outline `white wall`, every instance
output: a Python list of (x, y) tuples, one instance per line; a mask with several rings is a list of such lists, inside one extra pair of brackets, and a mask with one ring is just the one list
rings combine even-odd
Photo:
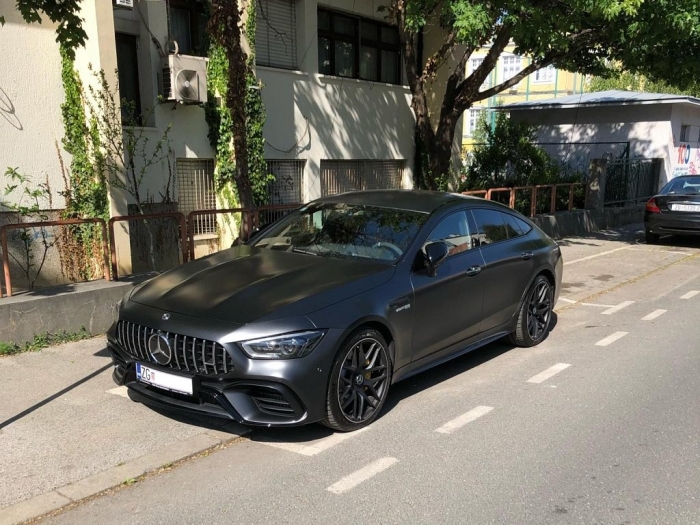
[[(55, 142), (59, 144), (64, 134), (60, 106), (64, 99), (61, 78), (61, 63), (58, 45), (55, 41), (55, 25), (45, 18), (42, 24), (26, 24), (15, 7), (15, 0), (0, 0), (0, 12), (5, 16), (6, 22), (0, 29), (0, 70), (3, 74), (0, 78), (0, 199), (16, 203), (20, 192), (16, 192), (6, 197), (2, 195), (8, 180), (4, 174), (8, 167), (16, 168), (35, 183), (48, 181), (54, 196), (53, 208), (62, 208), (65, 200), (57, 194), (64, 189)], [(71, 158), (65, 154), (64, 162), (69, 163)]]
[(412, 188), (414, 152), (413, 136), (415, 120), (410, 105), (410, 90), (406, 87), (330, 76), (318, 74), (317, 9), (319, 5), (379, 20), (384, 18), (375, 10), (380, 3), (337, 0), (318, 3), (314, 0), (304, 0), (297, 3), (297, 51), (300, 71), (289, 71), (259, 66), (256, 73), (263, 84), (262, 94), (267, 116), (264, 132), (266, 143), (265, 158), (278, 160), (295, 159), (306, 159), (303, 195), (305, 201), (320, 197), (320, 163), (322, 159), (345, 160), (407, 160), (403, 184), (405, 188)]
[(671, 130), (671, 120), (672, 106), (667, 104), (637, 105), (611, 107), (590, 107), (563, 109), (534, 109), (511, 111), (511, 118), (518, 122), (524, 121), (539, 126), (538, 135), (538, 142), (556, 142), (563, 143), (559, 150), (562, 159), (574, 161), (586, 161), (590, 158), (600, 158), (605, 152), (616, 156), (621, 154), (624, 146), (620, 144), (600, 144), (605, 142), (614, 143), (630, 142), (630, 157), (659, 158), (664, 159), (660, 181), (665, 184), (672, 172), (669, 154), (669, 146), (673, 141)]
[[(668, 153), (671, 167), (670, 172), (672, 176), (700, 173), (700, 107), (687, 104), (675, 104), (671, 116), (672, 139), (668, 145)], [(690, 142), (681, 142), (681, 125), (691, 125)]]

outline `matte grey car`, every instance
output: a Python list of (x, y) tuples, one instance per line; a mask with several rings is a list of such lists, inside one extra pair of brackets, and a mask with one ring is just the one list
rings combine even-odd
[(559, 247), (527, 218), (504, 206), (482, 199), (438, 192), (379, 190), (337, 195), (310, 202), (255, 236), (247, 243), (185, 264), (138, 286), (121, 302), (118, 320), (107, 335), (115, 367), (113, 378), (147, 403), (234, 419), (249, 425), (297, 425), (320, 421), (336, 430), (351, 431), (371, 423), (381, 411), (391, 384), (507, 335), (516, 346), (535, 346), (546, 337), (561, 284), (563, 264)]

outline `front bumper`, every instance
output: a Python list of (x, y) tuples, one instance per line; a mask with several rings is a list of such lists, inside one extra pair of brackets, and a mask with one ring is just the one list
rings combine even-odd
[[(269, 360), (251, 359), (234, 343), (223, 343), (231, 358), (232, 367), (225, 373), (205, 375), (158, 365), (154, 360), (135, 356), (119, 342), (116, 325), (108, 332), (107, 341), (114, 365), (113, 379), (118, 384), (127, 386), (138, 399), (146, 403), (170, 409), (230, 419), (249, 425), (276, 426), (291, 426), (309, 423), (322, 419), (325, 415), (327, 385), (338, 341), (342, 334), (342, 330), (329, 330), (317, 348), (305, 358), (281, 360)], [(136, 361), (154, 370), (192, 378), (193, 386), (193, 395), (178, 394), (138, 381), (136, 375)], [(210, 338), (213, 330), (206, 329)], [(162, 327), (152, 326), (156, 330)], [(139, 320), (145, 324), (149, 321)]]

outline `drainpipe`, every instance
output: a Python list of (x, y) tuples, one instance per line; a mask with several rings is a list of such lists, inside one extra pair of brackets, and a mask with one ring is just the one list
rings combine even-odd
[(530, 79), (531, 75), (529, 75), (527, 76), (526, 85), (526, 101), (530, 100), (529, 99), (530, 89)]
[(555, 69), (554, 96), (554, 98), (557, 98), (558, 94), (558, 85), (559, 69)]

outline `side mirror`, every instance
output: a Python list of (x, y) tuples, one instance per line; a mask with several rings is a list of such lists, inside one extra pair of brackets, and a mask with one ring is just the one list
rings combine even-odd
[(435, 277), (437, 269), (446, 259), (449, 254), (449, 247), (444, 241), (436, 241), (425, 246), (425, 253), (427, 265), (427, 272), (430, 277)]

